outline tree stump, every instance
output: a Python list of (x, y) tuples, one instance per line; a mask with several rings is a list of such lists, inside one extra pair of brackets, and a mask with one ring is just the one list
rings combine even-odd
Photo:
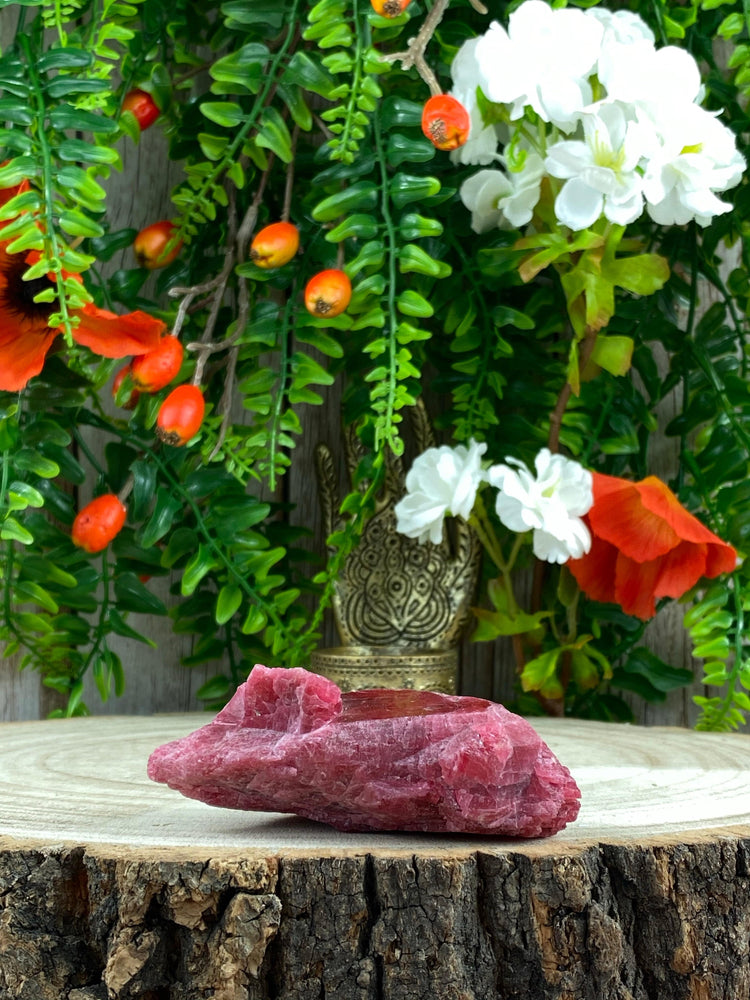
[(296, 817), (213, 809), (147, 780), (145, 763), (152, 748), (206, 723), (204, 714), (14, 723), (0, 725), (0, 999), (5, 1000), (333, 1000), (740, 1000), (750, 997), (750, 738), (564, 720), (533, 720), (538, 730), (578, 780), (584, 800), (579, 820), (554, 838), (533, 842), (474, 837), (397, 834), (343, 834)]

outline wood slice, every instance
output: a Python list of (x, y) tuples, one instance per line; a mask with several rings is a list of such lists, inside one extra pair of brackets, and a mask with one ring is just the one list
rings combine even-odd
[(0, 1000), (201, 1000), (600, 1000), (747, 1000), (750, 996), (750, 737), (661, 728), (647, 729), (568, 720), (534, 720), (534, 725), (575, 777), (583, 792), (580, 818), (558, 836), (540, 841), (406, 834), (345, 834), (295, 817), (214, 809), (147, 780), (146, 763), (150, 750), (207, 722), (199, 715), (100, 718), (0, 724)]

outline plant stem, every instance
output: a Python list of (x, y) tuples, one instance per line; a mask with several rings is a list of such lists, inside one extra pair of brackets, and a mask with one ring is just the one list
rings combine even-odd
[(388, 370), (386, 378), (387, 390), (385, 412), (382, 417), (382, 426), (376, 426), (375, 451), (379, 452), (383, 434), (389, 443), (395, 430), (393, 419), (395, 410), (397, 383), (397, 330), (399, 322), (396, 305), (398, 244), (389, 201), (389, 189), (386, 159), (384, 154), (381, 128), (379, 116), (375, 115), (374, 120), (375, 145), (380, 169), (381, 211), (385, 227), (387, 240), (388, 279), (387, 284), (387, 334)]
[(56, 236), (54, 215), (53, 168), (51, 150), (47, 137), (45, 124), (46, 108), (44, 97), (36, 69), (36, 60), (32, 52), (30, 39), (25, 35), (20, 35), (19, 42), (27, 62), (27, 68), (36, 104), (37, 129), (36, 134), (42, 159), (45, 232), (42, 234), (50, 270), (54, 273), (57, 291), (59, 312), (62, 319), (62, 326), (68, 345), (72, 344), (73, 321), (68, 310), (65, 292), (62, 263), (59, 257), (59, 247)]
[[(567, 379), (561, 390), (555, 407), (550, 416), (549, 425), (548, 447), (551, 453), (559, 452), (559, 442), (563, 417), (572, 393), (572, 386)], [(588, 327), (580, 345), (578, 365), (579, 372), (583, 371), (591, 357), (596, 343), (597, 332)]]

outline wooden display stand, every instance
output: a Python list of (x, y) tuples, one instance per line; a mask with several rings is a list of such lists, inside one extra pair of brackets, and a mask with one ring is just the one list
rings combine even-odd
[(144, 770), (150, 750), (207, 722), (205, 714), (15, 723), (0, 725), (0, 1000), (388, 1000), (746, 1000), (750, 995), (750, 744), (750, 737), (558, 720), (533, 720), (536, 727), (577, 779), (584, 797), (579, 820), (554, 838), (536, 842), (410, 834), (343, 834), (299, 818), (213, 809), (149, 781)]

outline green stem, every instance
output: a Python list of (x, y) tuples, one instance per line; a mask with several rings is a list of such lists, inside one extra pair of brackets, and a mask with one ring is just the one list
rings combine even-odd
[(82, 667), (75, 677), (71, 678), (71, 688), (77, 681), (82, 680), (94, 662), (102, 645), (106, 640), (109, 608), (111, 603), (110, 594), (110, 568), (106, 548), (102, 553), (102, 568), (101, 572), (102, 596), (99, 608), (99, 615), (93, 642)]
[(588, 438), (584, 449), (579, 460), (583, 466), (588, 466), (592, 450), (597, 445), (605, 424), (608, 418), (615, 398), (614, 391), (614, 387), (610, 384), (607, 389), (607, 395), (604, 403), (600, 408), (599, 415), (596, 426)]
[(360, 506), (351, 522), (347, 525), (346, 532), (347, 537), (346, 542), (338, 545), (334, 554), (329, 558), (326, 570), (326, 582), (312, 618), (306, 630), (298, 639), (295, 648), (299, 653), (312, 639), (316, 638), (323, 619), (324, 612), (330, 605), (334, 597), (336, 580), (345, 561), (358, 542), (368, 518), (372, 504), (383, 483), (385, 476), (385, 468), (383, 464), (377, 470), (367, 489), (361, 496)]
[[(289, 26), (284, 40), (274, 57), (265, 76), (265, 82), (255, 101), (252, 111), (227, 148), (222, 158), (196, 191), (191, 193), (191, 201), (199, 211), (204, 203), (208, 194), (216, 185), (220, 176), (239, 158), (243, 144), (265, 108), (278, 83), (277, 73), (289, 47), (297, 34), (298, 26), (298, 9), (302, 0), (295, 0), (288, 16)], [(179, 219), (177, 237), (185, 237), (187, 225), (191, 220), (191, 212), (189, 211)]]
[(69, 347), (73, 341), (72, 332), (74, 324), (67, 305), (62, 263), (59, 256), (60, 249), (56, 234), (54, 212), (54, 190), (53, 177), (54, 171), (51, 150), (47, 137), (45, 124), (46, 110), (44, 96), (36, 68), (36, 60), (32, 52), (30, 39), (25, 35), (21, 35), (18, 40), (26, 59), (28, 75), (36, 105), (37, 128), (36, 136), (42, 160), (42, 174), (44, 201), (44, 227), (43, 240), (45, 248), (45, 256), (49, 262), (49, 269), (54, 273), (58, 299), (59, 312), (62, 319), (61, 325)]
[(287, 298), (283, 314), (279, 339), (280, 345), (279, 375), (280, 383), (274, 402), (269, 431), (269, 486), (271, 491), (275, 491), (276, 485), (276, 460), (283, 404), (286, 394), (286, 389), (289, 376), (289, 351), (290, 323), (293, 310), (293, 305), (296, 299), (296, 283), (294, 283)]
[(362, 56), (363, 44), (361, 34), (362, 29), (369, 31), (369, 24), (359, 17), (358, 6), (358, 0), (353, 0), (352, 18), (354, 24), (356, 40), (353, 57), (354, 70), (351, 81), (346, 113), (344, 120), (344, 131), (337, 137), (340, 141), (339, 149), (345, 153), (349, 147), (350, 141), (350, 133), (353, 126), (353, 117), (357, 110), (360, 90), (360, 83), (362, 75)]
[(471, 380), (471, 393), (466, 408), (466, 417), (467, 433), (470, 438), (474, 429), (474, 420), (479, 410), (479, 404), (489, 370), (494, 337), (498, 336), (492, 323), (485, 296), (474, 275), (475, 267), (469, 259), (459, 242), (449, 230), (449, 239), (452, 247), (462, 261), (463, 273), (473, 292), (478, 310), (482, 317), (485, 334), (482, 338), (482, 355), (477, 373)]
[(397, 331), (399, 323), (396, 306), (398, 245), (389, 202), (389, 188), (386, 158), (384, 154), (381, 127), (379, 116), (375, 115), (373, 120), (375, 137), (375, 145), (380, 171), (381, 212), (386, 231), (388, 268), (387, 295), (388, 328), (387, 335), (388, 372), (385, 381), (387, 385), (385, 412), (376, 427), (375, 442), (375, 450), (379, 453), (383, 435), (389, 443), (396, 432), (393, 420), (396, 406), (397, 384)]

